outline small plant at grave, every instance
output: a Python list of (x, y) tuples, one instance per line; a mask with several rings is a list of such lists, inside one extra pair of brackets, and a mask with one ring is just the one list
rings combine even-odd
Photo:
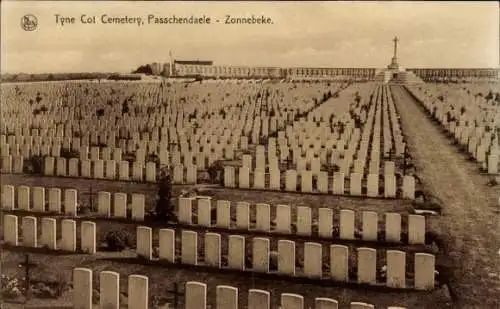
[(494, 177), (490, 179), (487, 183), (488, 186), (496, 186), (500, 184), (500, 181), (496, 178)]
[(131, 238), (129, 233), (122, 230), (113, 230), (115, 231), (111, 231), (106, 234), (106, 242), (108, 250), (113, 251), (121, 251), (128, 247), (130, 247), (132, 243)]
[(159, 165), (160, 159), (159, 161), (159, 157), (155, 154), (148, 154), (146, 157), (146, 162), (153, 162), (157, 165)]
[(66, 158), (66, 159), (73, 158), (79, 158), (79, 152), (75, 150), (71, 149), (62, 148), (61, 151), (60, 156)]
[(222, 170), (222, 166), (221, 162), (217, 161), (208, 167), (207, 172), (208, 172), (211, 183), (215, 183), (214, 184), (219, 182), (219, 172), (223, 171)]
[(20, 280), (16, 278), (12, 278), (2, 274), (1, 279), (1, 295), (3, 299), (15, 299), (21, 296), (22, 294), (22, 289)]
[(104, 109), (100, 108), (102, 109), (98, 109), (96, 112), (96, 116), (100, 117), (104, 116)]
[(172, 203), (172, 180), (168, 168), (165, 168), (160, 171), (160, 174), (158, 184), (158, 198), (154, 214), (154, 218), (161, 220), (165, 222), (172, 221), (177, 222), (177, 216), (175, 215), (174, 206)]
[(32, 292), (36, 297), (45, 298), (52, 298), (52, 299), (60, 297), (62, 294), (70, 288), (70, 278), (68, 277), (66, 272), (56, 266), (46, 269), (42, 270), (42, 274), (39, 276), (40, 280), (35, 279), (31, 281), (36, 284), (32, 288)]
[(95, 305), (99, 304), (100, 300), (100, 293), (97, 289), (93, 289), (92, 292), (92, 303)]
[(25, 161), (23, 169), (24, 172), (30, 174), (43, 174), (44, 158), (43, 156), (33, 156)]

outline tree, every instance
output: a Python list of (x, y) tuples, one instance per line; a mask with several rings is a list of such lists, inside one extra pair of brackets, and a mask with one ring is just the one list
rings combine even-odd
[(140, 66), (134, 71), (131, 73), (140, 73), (148, 75), (152, 75), (153, 73), (153, 71), (150, 65), (144, 65)]
[(161, 171), (158, 187), (158, 198), (155, 211), (156, 218), (166, 221), (177, 221), (177, 218), (174, 212), (173, 206), (171, 202), (172, 194), (172, 182), (170, 174), (166, 169)]

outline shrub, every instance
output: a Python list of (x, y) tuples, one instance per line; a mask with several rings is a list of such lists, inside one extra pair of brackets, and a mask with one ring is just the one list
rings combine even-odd
[(23, 170), (25, 173), (36, 174), (43, 174), (44, 158), (43, 156), (33, 156), (25, 161), (24, 165)]
[(131, 245), (130, 234), (124, 231), (120, 230), (114, 230), (116, 231), (111, 231), (106, 234), (106, 242), (108, 250), (115, 251), (121, 251), (128, 247)]
[(77, 213), (83, 215), (89, 215), (92, 211), (90, 205), (84, 205), (80, 203), (79, 202), (77, 209)]

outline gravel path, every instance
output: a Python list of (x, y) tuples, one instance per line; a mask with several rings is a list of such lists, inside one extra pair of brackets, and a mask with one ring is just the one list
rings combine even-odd
[(500, 193), (499, 187), (487, 187), (488, 177), (480, 174), (477, 165), (466, 160), (464, 156), (442, 132), (440, 128), (431, 121), (410, 94), (401, 86), (393, 86), (391, 90), (404, 127), (403, 131), (407, 135), (409, 146), (417, 164), (422, 181), (430, 188), (431, 192), (441, 199), (444, 204), (441, 222), (445, 236), (450, 239), (445, 249), (444, 264), (454, 267), (450, 282), (451, 291), (454, 297), (455, 308), (472, 309), (500, 308), (500, 257), (499, 253), (500, 243), (500, 226), (498, 200)]

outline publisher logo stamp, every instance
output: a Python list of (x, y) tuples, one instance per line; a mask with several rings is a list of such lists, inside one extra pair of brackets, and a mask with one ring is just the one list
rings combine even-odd
[(37, 17), (31, 14), (25, 14), (21, 19), (21, 26), (23, 30), (28, 31), (33, 31), (37, 29), (38, 23)]

